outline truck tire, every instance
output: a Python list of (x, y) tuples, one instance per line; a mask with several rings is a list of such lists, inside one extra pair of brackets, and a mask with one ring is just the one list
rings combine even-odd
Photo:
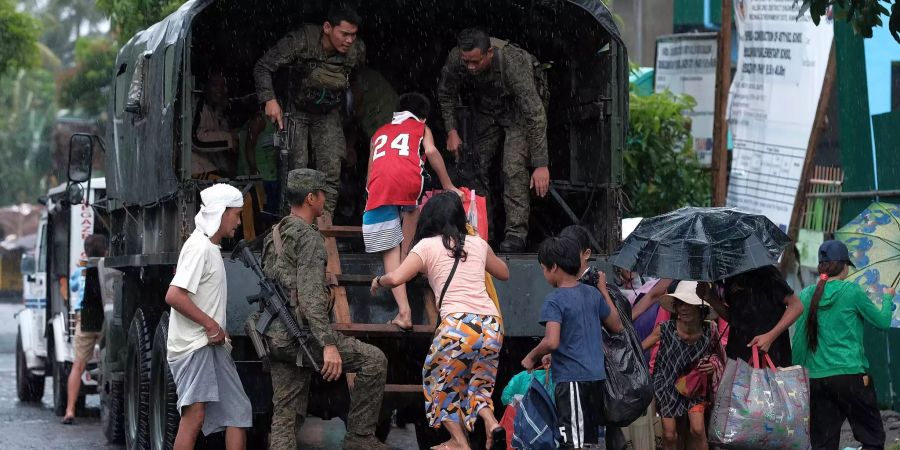
[(52, 373), (53, 393), (53, 409), (56, 416), (61, 417), (65, 414), (68, 398), (67, 387), (68, 377), (70, 369), (70, 363), (66, 362), (56, 362), (56, 348), (51, 346), (48, 364), (51, 368)]
[(124, 402), (124, 380), (112, 380), (107, 385), (108, 387), (101, 389), (101, 408), (100, 415), (103, 432), (108, 442), (112, 444), (122, 445), (125, 441), (125, 434), (124, 421), (125, 417)]
[(151, 362), (150, 441), (152, 450), (172, 450), (180, 419), (177, 407), (177, 398), (176, 387), (167, 360), (167, 342), (169, 313), (165, 312), (161, 317), (154, 333)]
[(137, 309), (129, 327), (126, 354), (126, 359), (124, 383), (125, 391), (125, 425), (126, 448), (130, 450), (146, 450), (150, 448), (149, 431), (150, 399), (150, 380), (152, 337), (150, 324), (142, 310)]
[(21, 341), (21, 331), (18, 331), (16, 339), (16, 378), (17, 394), (20, 401), (25, 402), (40, 402), (44, 394), (45, 382), (45, 377), (32, 375), (27, 367), (24, 352)]

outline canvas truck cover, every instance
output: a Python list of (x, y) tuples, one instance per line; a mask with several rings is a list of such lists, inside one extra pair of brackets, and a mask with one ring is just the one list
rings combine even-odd
[[(107, 129), (108, 153), (106, 159), (108, 196), (117, 207), (125, 205), (152, 205), (175, 195), (181, 183), (182, 175), (175, 170), (176, 160), (183, 150), (174, 146), (190, 145), (190, 136), (175, 137), (184, 134), (182, 114), (190, 114), (190, 91), (186, 97), (184, 78), (182, 68), (189, 48), (192, 22), (204, 9), (220, 0), (193, 0), (187, 2), (166, 18), (131, 38), (119, 51), (113, 73), (113, 90), (108, 107), (110, 125)], [(611, 14), (601, 0), (546, 0), (550, 4), (569, 5), (585, 10), (622, 50), (623, 65), (627, 67), (625, 48)], [(626, 118), (628, 109), (627, 73), (621, 76), (616, 75), (614, 96), (623, 96), (614, 103), (619, 117)], [(620, 144), (624, 142), (624, 124), (620, 135), (615, 138)], [(509, 0), (511, 9), (522, 6)]]

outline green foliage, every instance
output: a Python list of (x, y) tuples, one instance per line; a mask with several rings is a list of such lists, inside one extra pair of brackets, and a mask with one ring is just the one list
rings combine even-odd
[(685, 206), (707, 206), (711, 200), (711, 188), (710, 177), (700, 165), (692, 145), (689, 120), (683, 115), (684, 111), (690, 110), (697, 104), (691, 97), (674, 95), (667, 92), (643, 96), (630, 93), (629, 136), (624, 154), (625, 172), (625, 191), (631, 204), (629, 215), (644, 217), (653, 216)]
[(116, 54), (116, 49), (112, 40), (106, 37), (89, 37), (79, 39), (76, 43), (74, 51), (75, 55), (75, 68), (71, 71), (62, 75), (59, 80), (59, 102), (62, 107), (71, 109), (82, 115), (93, 117), (99, 117), (106, 107)]
[(176, 10), (186, 1), (182, 0), (97, 0), (97, 7), (107, 13), (117, 34), (124, 42), (139, 31), (160, 20)]
[(57, 108), (54, 103), (55, 89), (53, 73), (44, 69), (20, 70), (0, 78), (0, 144), (0, 205), (24, 202), (32, 202), (47, 189), (47, 183), (42, 181), (50, 171), (51, 159), (50, 138)]
[[(829, 7), (834, 7), (835, 18), (845, 20), (850, 23), (855, 33), (866, 38), (872, 38), (874, 26), (883, 26), (882, 15), (889, 17), (888, 29), (896, 41), (900, 44), (900, 0), (801, 0), (801, 15), (808, 10), (816, 26), (820, 23), (821, 17), (826, 15)], [(891, 10), (887, 9), (886, 5), (891, 5)]]
[(39, 62), (39, 51), (36, 44), (40, 33), (40, 27), (39, 22), (28, 14), (17, 12), (15, 6), (11, 0), (0, 0), (0, 76), (18, 68), (28, 68), (36, 66)]

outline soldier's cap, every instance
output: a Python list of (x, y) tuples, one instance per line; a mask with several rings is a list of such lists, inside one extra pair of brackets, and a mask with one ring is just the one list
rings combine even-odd
[(329, 195), (337, 195), (336, 190), (327, 185), (325, 174), (316, 170), (307, 168), (291, 170), (288, 175), (287, 188), (296, 191), (307, 191), (309, 192), (322, 191)]

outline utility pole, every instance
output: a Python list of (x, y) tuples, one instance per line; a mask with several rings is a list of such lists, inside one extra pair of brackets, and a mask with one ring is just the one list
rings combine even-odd
[(728, 160), (727, 138), (728, 134), (727, 119), (726, 114), (731, 72), (732, 6), (732, 0), (722, 0), (722, 18), (718, 46), (713, 141), (713, 149), (711, 165), (713, 206), (725, 206), (727, 190)]

